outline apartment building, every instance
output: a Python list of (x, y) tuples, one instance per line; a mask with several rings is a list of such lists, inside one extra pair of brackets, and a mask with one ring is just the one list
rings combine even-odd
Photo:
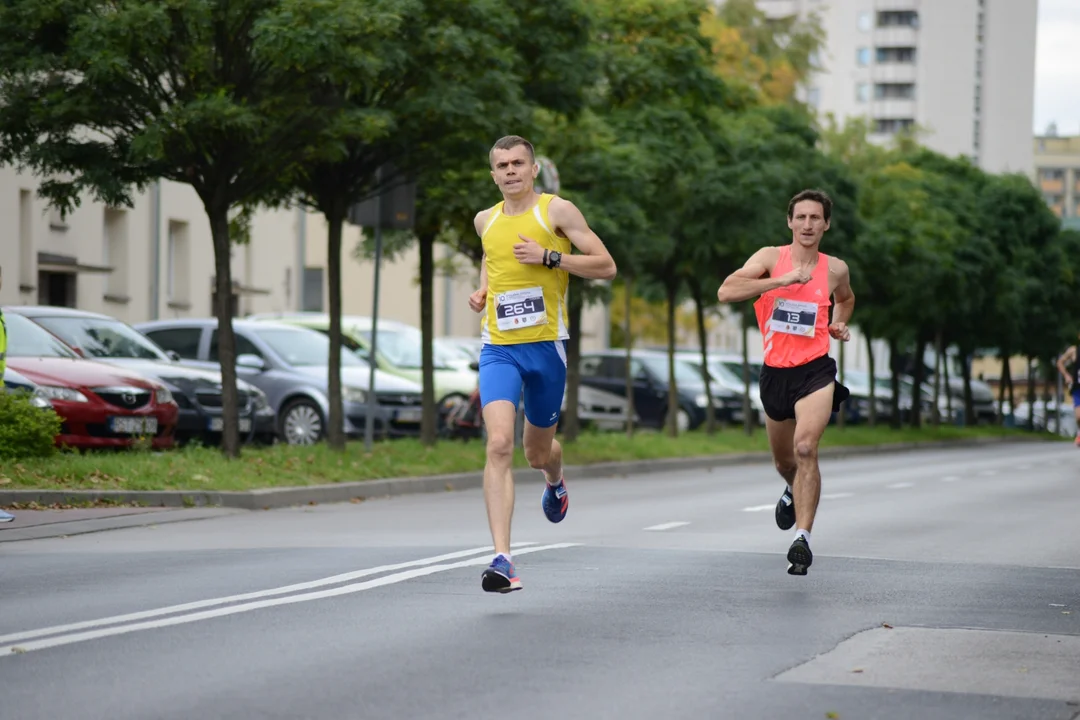
[[(49, 304), (105, 313), (131, 323), (161, 318), (212, 316), (214, 312), (214, 257), (209, 225), (201, 203), (190, 187), (165, 180), (135, 198), (132, 208), (111, 208), (87, 199), (65, 219), (37, 196), (38, 180), (3, 166), (0, 170), (0, 216), (10, 219), (0, 232), (0, 266), (4, 267), (0, 305)], [(250, 243), (232, 246), (233, 315), (261, 312), (327, 311), (327, 227), (322, 215), (295, 208), (284, 210), (259, 210), (253, 218)], [(470, 261), (445, 247), (436, 247), (436, 258), (455, 265), (458, 272), (438, 274), (433, 291), (436, 336), (479, 336), (479, 316), (469, 310), (466, 300), (479, 278)], [(379, 316), (420, 326), (419, 253), (414, 249), (381, 264)], [(345, 225), (342, 254), (342, 292), (344, 314), (370, 315), (373, 307), (374, 263), (354, 257), (363, 234), (359, 226)], [(600, 305), (586, 309), (583, 320), (583, 347), (589, 350), (607, 347), (606, 312)]]
[(1058, 217), (1062, 218), (1063, 225), (1080, 230), (1080, 136), (1058, 137), (1054, 133), (1034, 138), (1034, 156), (1036, 181), (1047, 203)]
[(822, 68), (803, 89), (804, 99), (822, 114), (832, 113), (839, 119), (861, 115), (872, 120), (873, 141), (884, 142), (897, 132), (917, 124), (928, 132), (921, 142), (949, 156), (966, 155), (989, 172), (1033, 172), (1033, 156), (1030, 143), (1034, 101), (1037, 0), (758, 0), (759, 7), (772, 16), (819, 14), (827, 35), (826, 46), (817, 62)]

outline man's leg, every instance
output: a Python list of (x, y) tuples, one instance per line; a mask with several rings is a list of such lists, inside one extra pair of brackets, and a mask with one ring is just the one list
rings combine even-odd
[(835, 383), (830, 384), (802, 398), (795, 403), (796, 422), (794, 435), (795, 457), (797, 467), (793, 489), (794, 502), (798, 521), (796, 538), (788, 552), (789, 574), (804, 575), (812, 562), (812, 555), (809, 548), (810, 534), (814, 523), (821, 490), (821, 479), (818, 464), (818, 446), (832, 413), (832, 406)]
[(481, 354), (479, 382), (484, 423), (487, 436), (486, 457), (483, 486), (489, 525), (496, 555), (491, 564), (482, 574), (482, 588), (489, 592), (508, 592), (522, 588), (513, 566), (510, 551), (511, 523), (515, 501), (514, 485), (511, 471), (514, 449), (514, 435), (517, 401), (520, 396), (522, 384), (520, 373), (508, 348), (485, 347)]
[(546, 484), (541, 500), (542, 508), (548, 520), (556, 524), (565, 518), (569, 502), (562, 469), (562, 447), (555, 437), (564, 396), (566, 371), (565, 347), (561, 341), (549, 343), (536, 343), (531, 347), (527, 370), (524, 377), (524, 407), (526, 419), (523, 440), (525, 456), (531, 467), (544, 473)]
[[(1080, 447), (1080, 390), (1074, 390), (1072, 396), (1074, 407), (1074, 415), (1076, 427), (1075, 444)], [(1049, 424), (1049, 418), (1047, 412), (1047, 421)]]
[(777, 471), (786, 483), (786, 488), (777, 504), (775, 514), (776, 523), (781, 530), (789, 530), (795, 523), (797, 515), (793, 500), (792, 490), (797, 468), (795, 457), (794, 442), (795, 420), (776, 421), (766, 415), (766, 427), (769, 444)]

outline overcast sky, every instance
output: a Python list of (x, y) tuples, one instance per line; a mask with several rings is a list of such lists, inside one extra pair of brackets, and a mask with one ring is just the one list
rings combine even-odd
[[(1034, 130), (1036, 134), (1043, 134), (1050, 122), (1056, 122), (1059, 135), (1080, 135), (1080, 0), (1038, 0), (1039, 5), (1037, 37)], [(1018, 2), (1036, 0), (1012, 0)]]

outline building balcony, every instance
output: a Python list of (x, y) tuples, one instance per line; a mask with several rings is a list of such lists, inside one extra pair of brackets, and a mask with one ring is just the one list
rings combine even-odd
[(795, 0), (767, 0), (758, 4), (759, 8), (770, 18), (775, 18), (788, 17), (799, 14), (799, 3)]
[(1040, 186), (1043, 192), (1050, 194), (1059, 194), (1064, 192), (1065, 184), (1063, 180), (1059, 179), (1054, 180), (1050, 179), (1045, 179), (1041, 181)]
[(882, 118), (912, 118), (916, 117), (916, 104), (914, 100), (906, 99), (889, 99), (887, 100), (874, 100), (871, 104), (871, 114), (875, 119)]
[(917, 47), (918, 43), (918, 32), (915, 28), (908, 26), (895, 26), (891, 27), (879, 27), (874, 29), (873, 42), (878, 47)]
[(917, 66), (913, 63), (882, 63), (873, 65), (872, 78), (873, 81), (879, 83), (915, 83), (917, 79)]
[(877, 0), (874, 5), (874, 9), (879, 12), (896, 11), (918, 11), (919, 0)]

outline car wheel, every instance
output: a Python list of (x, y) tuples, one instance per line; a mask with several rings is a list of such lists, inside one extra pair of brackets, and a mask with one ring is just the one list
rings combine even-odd
[(280, 429), (280, 434), (283, 441), (290, 445), (311, 445), (321, 440), (325, 435), (325, 425), (319, 408), (312, 400), (301, 398), (289, 402), (281, 412)]

